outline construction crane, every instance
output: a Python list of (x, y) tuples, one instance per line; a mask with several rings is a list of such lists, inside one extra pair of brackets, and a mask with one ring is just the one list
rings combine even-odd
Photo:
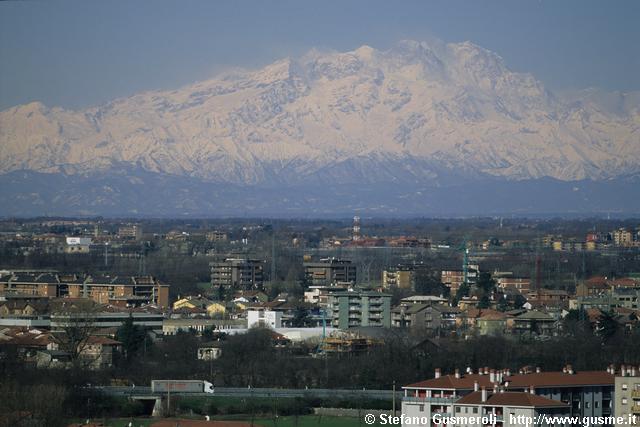
[(463, 275), (463, 284), (468, 286), (469, 284), (468, 276), (469, 270), (468, 265), (469, 267), (469, 254), (470, 252), (467, 246), (468, 240), (468, 236), (464, 236), (461, 244), (458, 250), (461, 250), (463, 253), (462, 265)]

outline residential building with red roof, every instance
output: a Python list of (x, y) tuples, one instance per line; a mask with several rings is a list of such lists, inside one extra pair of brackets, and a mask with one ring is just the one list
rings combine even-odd
[[(410, 416), (431, 418), (436, 413), (453, 414), (458, 403), (471, 402), (471, 400), (461, 400), (472, 393), (480, 391), (483, 387), (489, 392), (494, 394), (499, 393), (522, 392), (565, 404), (569, 414), (575, 416), (605, 416), (612, 415), (613, 407), (614, 368), (609, 368), (605, 371), (575, 371), (569, 364), (560, 372), (542, 372), (539, 368), (533, 369), (529, 367), (522, 368), (517, 374), (507, 369), (497, 370), (486, 368), (481, 368), (475, 372), (469, 367), (464, 374), (458, 370), (452, 375), (442, 375), (438, 368), (434, 378), (408, 385), (403, 387), (405, 395), (402, 405), (402, 413)], [(535, 403), (529, 398), (529, 404)]]

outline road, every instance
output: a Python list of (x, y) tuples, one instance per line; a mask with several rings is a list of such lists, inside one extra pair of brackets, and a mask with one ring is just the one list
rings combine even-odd
[[(391, 400), (393, 395), (392, 390), (332, 389), (292, 389), (270, 388), (238, 388), (216, 387), (214, 394), (204, 393), (184, 393), (185, 395), (196, 396), (208, 396), (213, 397), (217, 396), (228, 397), (265, 397), (282, 398), (305, 397), (332, 398), (359, 398)], [(95, 389), (111, 395), (152, 395), (151, 387), (110, 387), (93, 387)], [(403, 392), (401, 391), (396, 391), (397, 398), (402, 398)], [(183, 394), (177, 392), (171, 394)]]

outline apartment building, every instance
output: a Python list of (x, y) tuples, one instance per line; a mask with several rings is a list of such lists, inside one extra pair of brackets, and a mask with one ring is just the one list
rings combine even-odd
[(425, 270), (426, 266), (422, 264), (398, 264), (397, 266), (386, 268), (382, 273), (382, 284), (385, 289), (393, 287), (404, 289), (415, 289), (415, 284), (416, 276), (421, 270)]
[(118, 231), (117, 236), (122, 239), (130, 239), (138, 241), (142, 239), (142, 228), (137, 225), (128, 225), (119, 227)]
[(497, 286), (501, 289), (505, 289), (509, 288), (517, 290), (524, 295), (530, 291), (531, 287), (531, 282), (530, 278), (518, 277), (498, 277), (497, 280)]
[(633, 233), (627, 229), (621, 228), (613, 231), (613, 239), (615, 246), (631, 246), (633, 242)]
[(330, 286), (339, 283), (348, 283), (355, 284), (357, 279), (357, 268), (350, 260), (335, 258), (322, 259), (318, 262), (303, 262), (305, 279), (308, 286)]
[(614, 394), (615, 398), (614, 412), (616, 416), (624, 417), (627, 420), (634, 420), (633, 416), (635, 415), (635, 424), (615, 424), (618, 426), (640, 425), (640, 367), (631, 367), (622, 365), (620, 371), (615, 378), (615, 390)]
[(460, 315), (461, 311), (458, 307), (452, 307), (442, 304), (401, 304), (391, 311), (392, 327), (398, 327), (421, 328), (438, 331), (453, 330), (456, 328), (456, 321)]
[(382, 327), (391, 327), (390, 305), (391, 301), (391, 295), (377, 292), (361, 290), (349, 290), (342, 292), (336, 293), (329, 295), (328, 316), (331, 320), (331, 326), (342, 329), (365, 326)]
[(330, 295), (335, 293), (347, 291), (348, 285), (337, 284), (333, 286), (310, 286), (304, 293), (304, 302), (323, 307), (327, 307), (329, 303), (329, 299)]
[(272, 329), (281, 328), (282, 326), (282, 320), (283, 312), (281, 311), (270, 310), (260, 309), (252, 309), (247, 311), (247, 328), (258, 327), (268, 327)]
[(226, 232), (218, 231), (211, 231), (206, 233), (206, 240), (210, 242), (224, 242), (228, 241), (228, 236)]
[(211, 282), (214, 289), (222, 286), (228, 289), (241, 290), (262, 289), (264, 282), (263, 272), (264, 268), (264, 260), (244, 258), (226, 258), (225, 260), (210, 263), (211, 273)]
[(397, 267), (387, 269), (382, 272), (382, 284), (383, 288), (387, 289), (391, 288), (410, 289), (414, 289), (414, 280), (415, 274), (413, 270), (407, 269), (402, 269)]
[[(464, 270), (441, 270), (441, 282), (450, 289), (451, 295), (455, 295), (460, 287), (464, 282)], [(473, 265), (469, 265), (467, 271), (467, 281), (470, 286), (476, 284), (479, 274), (479, 266), (475, 264)]]
[[(539, 369), (522, 368), (517, 374), (513, 374), (507, 369), (497, 371), (486, 367), (475, 372), (469, 367), (463, 374), (457, 369), (453, 375), (442, 375), (440, 370), (436, 369), (434, 378), (402, 387), (405, 394), (402, 404), (402, 413), (411, 416), (431, 418), (434, 413), (456, 414), (456, 407), (472, 405), (485, 411), (493, 405), (488, 405), (488, 397), (483, 403), (481, 395), (479, 402), (477, 392), (483, 388), (492, 394), (514, 392), (527, 393), (556, 402), (553, 409), (572, 416), (609, 416), (613, 414), (614, 369), (609, 367), (606, 371), (589, 371), (577, 372), (569, 365), (560, 372), (543, 372)], [(511, 409), (519, 406), (499, 399), (502, 414), (510, 413)], [(537, 405), (539, 401), (530, 401), (529, 411), (541, 409)], [(461, 400), (475, 392), (475, 397)], [(522, 397), (518, 397), (518, 402), (522, 403)]]
[(152, 276), (85, 275), (81, 274), (61, 274), (53, 272), (16, 272), (0, 277), (0, 292), (27, 295), (33, 295), (54, 298), (89, 298), (98, 303), (115, 305), (125, 307), (153, 304), (162, 307), (169, 307), (169, 285), (163, 283)]

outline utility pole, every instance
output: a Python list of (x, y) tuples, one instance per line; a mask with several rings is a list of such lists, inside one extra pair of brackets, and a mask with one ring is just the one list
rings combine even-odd
[(272, 226), (272, 237), (271, 258), (271, 267), (270, 280), (273, 286), (274, 282), (276, 276), (276, 271), (275, 250), (275, 232)]
[(396, 382), (394, 379), (393, 384), (393, 388), (392, 407), (392, 416), (394, 416), (395, 418), (396, 412)]
[(168, 382), (167, 385), (167, 416), (170, 416), (170, 398), (171, 382)]

